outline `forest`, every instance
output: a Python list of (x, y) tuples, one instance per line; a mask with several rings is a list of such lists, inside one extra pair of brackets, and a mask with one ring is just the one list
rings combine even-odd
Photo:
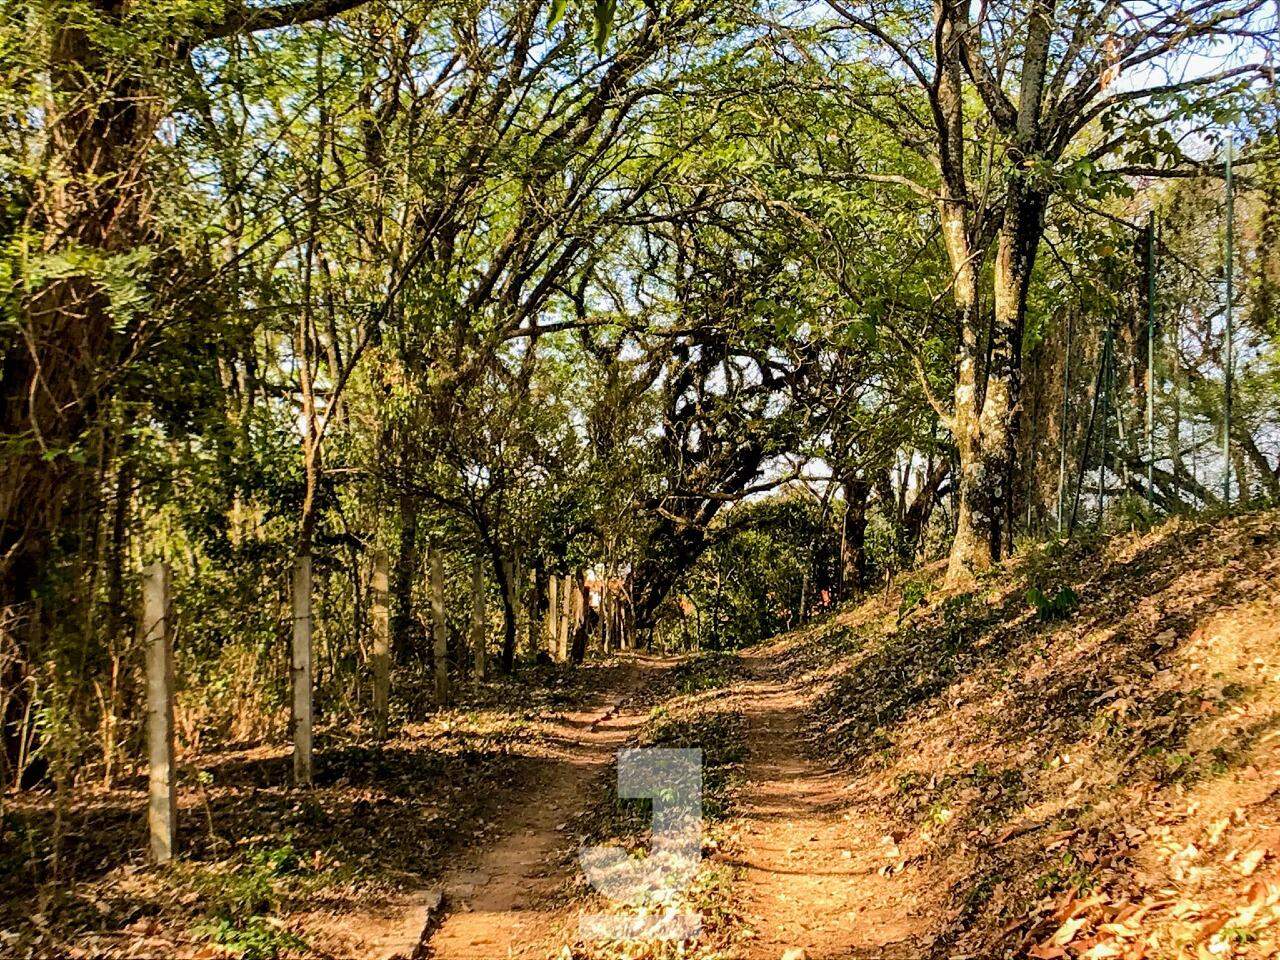
[[(1274, 0), (0, 0), (0, 955), (23, 957), (615, 958), (1265, 957), (1280, 949), (1280, 27)], [(621, 790), (623, 747), (702, 750), (703, 860), (679, 903), (703, 916), (699, 937), (592, 941), (574, 926), (583, 904), (600, 905), (565, 844), (615, 840), (642, 858), (648, 807)]]

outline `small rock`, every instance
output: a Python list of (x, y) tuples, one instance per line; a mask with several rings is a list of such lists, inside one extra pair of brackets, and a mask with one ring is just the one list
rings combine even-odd
[(789, 948), (783, 952), (780, 960), (808, 960), (808, 953), (802, 948)]

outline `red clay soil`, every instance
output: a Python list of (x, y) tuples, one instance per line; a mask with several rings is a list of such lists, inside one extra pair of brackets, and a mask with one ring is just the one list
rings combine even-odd
[(744, 960), (777, 960), (789, 951), (808, 960), (865, 957), (919, 957), (919, 939), (925, 932), (918, 872), (896, 869), (897, 856), (889, 826), (873, 815), (851, 813), (845, 781), (806, 756), (802, 734), (806, 709), (804, 694), (778, 677), (771, 660), (775, 647), (753, 650), (744, 659), (755, 678), (743, 688), (742, 706), (748, 722), (750, 750), (741, 797), (739, 894), (751, 934), (741, 955)]
[(648, 683), (655, 672), (665, 668), (663, 661), (635, 658), (592, 706), (566, 712), (548, 722), (545, 736), (553, 747), (535, 776), (495, 802), (502, 812), (497, 835), (486, 846), (465, 850), (436, 887), (422, 891), (382, 917), (350, 917), (346, 925), (359, 934), (361, 956), (374, 960), (396, 957), (441, 960), (493, 960), (510, 957), (540, 958), (554, 953), (560, 943), (573, 940), (577, 914), (555, 898), (577, 872), (576, 839), (567, 833), (569, 824), (601, 795), (610, 762), (643, 721), (645, 712), (621, 707), (631, 693)]

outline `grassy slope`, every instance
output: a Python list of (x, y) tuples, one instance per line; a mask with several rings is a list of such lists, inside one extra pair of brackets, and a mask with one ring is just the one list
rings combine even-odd
[[(969, 594), (945, 592), (935, 568), (905, 580), (861, 605), (785, 640), (781, 650), (795, 676), (814, 685), (814, 748), (853, 775), (852, 803), (887, 812), (900, 826), (899, 858), (884, 869), (918, 872), (922, 887), (936, 891), (930, 921), (937, 956), (1144, 957), (1280, 956), (1280, 513), (1268, 512), (1211, 524), (1180, 521), (1092, 546), (1047, 546), (998, 571)], [(1050, 594), (1067, 585), (1079, 596), (1079, 606), (1060, 620), (1042, 620), (1025, 595), (1033, 585)]]

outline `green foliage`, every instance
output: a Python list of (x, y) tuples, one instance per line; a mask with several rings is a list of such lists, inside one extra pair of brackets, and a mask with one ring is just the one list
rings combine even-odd
[(1036, 889), (1043, 894), (1054, 894), (1062, 890), (1070, 889), (1080, 892), (1090, 892), (1098, 881), (1096, 871), (1069, 848), (1048, 862), (1047, 868), (1035, 879)]
[(698, 694), (716, 688), (728, 686), (730, 682), (737, 674), (737, 660), (732, 654), (716, 651), (706, 651), (682, 661), (675, 671), (672, 684), (678, 693), (688, 695)]
[[(937, 47), (928, 4), (882, 12), (884, 36), (861, 35), (825, 8), (777, 28), (770, 11), (706, 0), (620, 5), (614, 0), (364, 4), (331, 17), (258, 30), (262, 17), (322, 14), (328, 4), (183, 0), (100, 3), (10, 3), (0, 21), (0, 303), (5, 429), (0, 439), (5, 570), (40, 583), (0, 597), (0, 632), (51, 611), (5, 663), (5, 717), (20, 716), (41, 772), (61, 788), (137, 757), (142, 727), (137, 567), (160, 557), (172, 564), (180, 729), (185, 754), (220, 740), (262, 741), (285, 733), (290, 564), (301, 549), (314, 559), (315, 708), (334, 737), (368, 732), (373, 555), (387, 554), (396, 591), (397, 716), (416, 709), (429, 655), (424, 557), (444, 555), (450, 650), (465, 653), (472, 564), (478, 557), (491, 619), (480, 630), (490, 648), (543, 614), (529, 577), (585, 571), (629, 602), (662, 646), (729, 649), (793, 627), (836, 602), (844, 484), (856, 477), (871, 489), (863, 555), (871, 583), (943, 551), (954, 512), (941, 485), (933, 526), (907, 523), (924, 464), (951, 464), (957, 451), (945, 425), (957, 367), (956, 281), (938, 220), (941, 144), (931, 143), (936, 96), (880, 55), (892, 35), (932, 74)], [(1028, 290), (1022, 356), (1044, 362), (1013, 406), (1037, 425), (1055, 401), (1064, 316), (1077, 318), (1068, 421), (1078, 435), (1100, 328), (1137, 317), (1140, 270), (1132, 225), (1154, 206), (1164, 223), (1155, 381), (1170, 423), (1157, 422), (1162, 457), (1180, 462), (1165, 510), (1212, 505), (1204, 458), (1221, 412), (1222, 185), (1216, 177), (1147, 183), (1114, 167), (1178, 165), (1186, 131), (1212, 151), (1215, 130), (1234, 124), (1253, 159), (1237, 205), (1240, 342), (1234, 408), (1249, 437), (1276, 436), (1280, 374), (1273, 116), (1246, 79), (1106, 99), (1067, 149), (1016, 155), (965, 70), (960, 145), (974, 235), (996, 236), (1013, 187), (1039, 191), (1047, 232)], [(288, 843), (201, 875), (212, 939), (254, 959), (297, 947), (278, 920), (299, 864)], [(984, 612), (972, 593), (948, 598), (899, 704), (958, 670)], [(1275, 451), (1265, 443), (1246, 457), (1242, 499), (1276, 498)], [(1049, 57), (1103, 63), (1099, 30), (1065, 43), (1070, 17), (1055, 22)], [(727, 661), (708, 656), (676, 675), (677, 690), (706, 694), (727, 678)], [(1134, 494), (1113, 500), (1107, 528), (1142, 529), (1154, 510)], [(1022, 432), (1033, 458), (1014, 486), (1036, 488), (1051, 457), (1044, 439)], [(1117, 397), (1108, 451), (1135, 439), (1132, 396)], [(1026, 596), (1044, 622), (1071, 616), (1075, 594)], [(898, 624), (927, 604), (929, 580), (905, 580)], [(981, 304), (992, 303), (990, 249), (973, 251)], [(1130, 338), (1124, 384), (1144, 372), (1139, 337)], [(1019, 59), (1009, 28), (981, 54)], [(791, 463), (798, 479), (761, 497)], [(726, 723), (706, 731), (726, 744), (738, 734)], [(1079, 68), (1055, 63), (1047, 76), (1069, 79)]]
[(898, 625), (912, 612), (922, 605), (927, 599), (932, 588), (930, 583), (924, 580), (912, 579), (903, 584), (897, 615)]
[(1025, 593), (1027, 602), (1035, 607), (1039, 619), (1044, 622), (1051, 622), (1066, 619), (1074, 612), (1079, 602), (1077, 594), (1069, 587), (1064, 586), (1050, 596), (1039, 587), (1033, 585)]
[(252, 916), (274, 912), (280, 907), (279, 882), (294, 873), (299, 868), (299, 861), (291, 840), (277, 846), (260, 848), (252, 852), (245, 862), (233, 865), (224, 872), (212, 872), (204, 874), (200, 881), (203, 896), (212, 917), (235, 923)]
[(689, 574), (685, 593), (691, 609), (669, 628), (671, 641), (720, 651), (755, 642), (798, 623), (801, 603), (818, 608), (824, 590), (830, 597), (839, 543), (831, 519), (811, 496), (798, 491), (740, 504), (726, 514), (714, 543)]
[(199, 928), (198, 933), (214, 943), (231, 951), (244, 960), (272, 960), (290, 952), (307, 950), (307, 943), (289, 930), (283, 922), (275, 918), (254, 915), (238, 921), (222, 918), (215, 919)]
[(285, 923), (274, 916), (282, 907), (282, 888), (301, 866), (292, 842), (287, 839), (280, 845), (256, 849), (243, 861), (228, 865), (224, 870), (199, 872), (195, 881), (209, 918), (198, 929), (198, 933), (211, 941), (238, 953), (245, 960), (271, 960), (288, 951), (307, 948), (305, 942), (290, 931)]
[(1116, 500), (1109, 510), (1107, 520), (1108, 529), (1115, 532), (1126, 532), (1150, 530), (1160, 519), (1160, 515), (1146, 498), (1133, 494), (1126, 494)]

